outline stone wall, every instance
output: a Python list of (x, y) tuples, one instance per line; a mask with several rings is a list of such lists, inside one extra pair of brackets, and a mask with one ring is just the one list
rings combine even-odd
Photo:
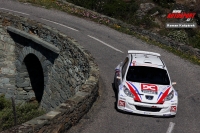
[(78, 92), (72, 97), (67, 100), (61, 104), (55, 109), (42, 116), (35, 118), (27, 122), (20, 125), (14, 127), (8, 130), (1, 132), (4, 133), (54, 133), (58, 133), (66, 131), (72, 126), (76, 124), (82, 117), (85, 113), (86, 114), (98, 96), (99, 80), (99, 72), (98, 67), (94, 62), (94, 60), (91, 55), (87, 52), (86, 51), (85, 55), (88, 59), (90, 68), (89, 77), (86, 81), (80, 88)]
[(5, 94), (6, 98), (14, 97), (17, 103), (26, 102), (37, 101), (40, 103), (40, 107), (47, 111), (47, 114), (31, 120), (21, 125), (17, 126), (3, 132), (53, 132), (56, 130), (60, 132), (66, 130), (79, 121), (84, 114), (88, 111), (98, 96), (99, 70), (90, 53), (85, 50), (72, 39), (66, 35), (61, 33), (55, 29), (29, 19), (7, 13), (0, 12), (0, 94)]
[(82, 48), (78, 48), (69, 37), (52, 28), (47, 26), (28, 19), (16, 16), (10, 14), (0, 13), (0, 34), (1, 32), (0, 44), (0, 94), (4, 93), (6, 98), (15, 97), (17, 103), (25, 101), (32, 101), (36, 100), (40, 102), (41, 107), (47, 111), (49, 111), (56, 107), (61, 103), (65, 101), (69, 98), (75, 95), (79, 90), (82, 84), (85, 82), (89, 75), (89, 70), (88, 61), (83, 52)]

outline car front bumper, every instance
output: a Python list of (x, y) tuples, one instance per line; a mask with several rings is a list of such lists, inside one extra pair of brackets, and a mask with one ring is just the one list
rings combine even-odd
[(151, 104), (139, 102), (135, 102), (133, 99), (127, 98), (128, 99), (119, 97), (118, 99), (117, 106), (118, 109), (123, 111), (128, 112), (139, 114), (147, 115), (160, 116), (175, 116), (177, 112), (177, 109), (178, 101), (176, 98), (174, 101), (174, 99), (170, 101), (164, 102), (164, 104)]

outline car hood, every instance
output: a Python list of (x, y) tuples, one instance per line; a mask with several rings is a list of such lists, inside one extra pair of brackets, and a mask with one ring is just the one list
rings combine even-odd
[(169, 85), (160, 85), (145, 83), (131, 82), (127, 81), (126, 83), (126, 87), (129, 88), (129, 89), (134, 96), (134, 100), (138, 102), (152, 103), (156, 103), (160, 104), (164, 103), (164, 100), (167, 96), (172, 90), (172, 87)]

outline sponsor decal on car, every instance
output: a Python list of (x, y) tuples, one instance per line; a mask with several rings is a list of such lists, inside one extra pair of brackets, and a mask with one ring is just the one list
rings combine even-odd
[(177, 106), (171, 106), (170, 112), (176, 112), (177, 108)]
[(119, 100), (118, 102), (118, 106), (126, 107), (125, 106), (125, 101)]
[(148, 112), (142, 112), (147, 115), (147, 114), (150, 115), (152, 113)]
[(158, 92), (158, 87), (156, 85), (150, 84), (141, 84), (141, 91), (144, 93), (153, 94), (157, 94)]

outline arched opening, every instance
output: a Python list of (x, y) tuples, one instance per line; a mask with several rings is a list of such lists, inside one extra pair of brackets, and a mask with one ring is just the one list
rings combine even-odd
[(29, 54), (25, 57), (24, 62), (24, 63), (28, 72), (32, 88), (35, 94), (35, 98), (39, 103), (41, 102), (44, 91), (44, 76), (42, 67), (40, 62), (38, 58), (33, 54)]

